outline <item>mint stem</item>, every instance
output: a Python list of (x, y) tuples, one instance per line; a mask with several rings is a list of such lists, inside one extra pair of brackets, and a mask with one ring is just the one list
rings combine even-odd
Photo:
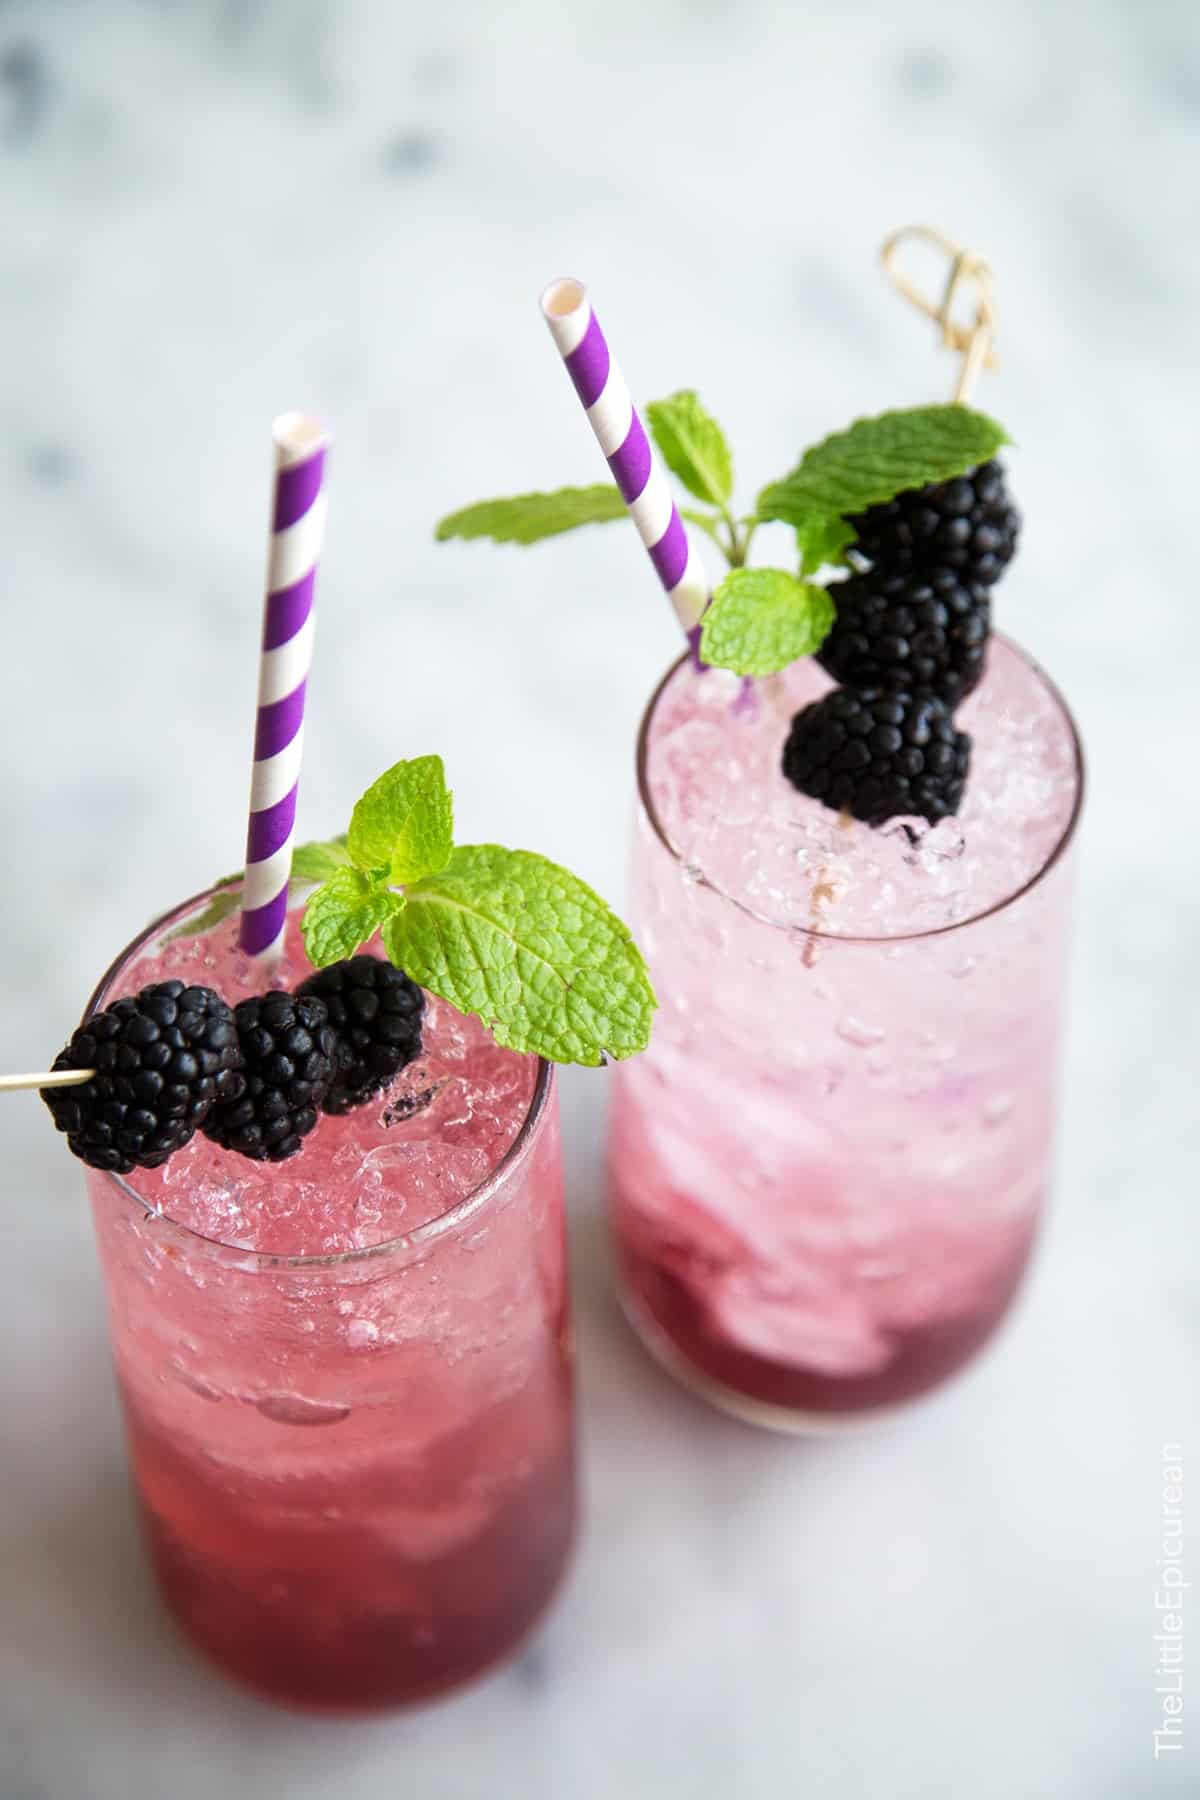
[(729, 548), (721, 534), (720, 527), (723, 521), (718, 515), (707, 516), (698, 512), (689, 510), (683, 514), (688, 522), (697, 526), (715, 543), (725, 557), (729, 558)]
[(727, 559), (731, 568), (741, 568), (745, 566), (750, 545), (759, 521), (751, 516), (741, 522), (746, 528), (743, 532), (739, 531), (738, 522), (726, 512), (725, 517), (730, 537), (730, 543), (725, 548)]

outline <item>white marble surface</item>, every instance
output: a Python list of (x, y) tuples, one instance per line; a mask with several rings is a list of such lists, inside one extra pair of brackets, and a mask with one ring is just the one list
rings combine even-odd
[(262, 552), (266, 421), (288, 404), (324, 409), (339, 431), (302, 804), (304, 829), (322, 831), (388, 760), (438, 747), (449, 760), (464, 829), (535, 844), (619, 894), (635, 715), (675, 637), (632, 534), (621, 527), (525, 553), (432, 546), (433, 518), (468, 497), (598, 474), (596, 455), (535, 312), (541, 282), (566, 269), (590, 280), (637, 394), (697, 383), (735, 436), (746, 492), (787, 466), (799, 445), (854, 413), (943, 393), (950, 378), (919, 321), (890, 297), (871, 260), (886, 229), (916, 214), (971, 235), (999, 268), (1005, 366), (983, 396), (1021, 440), (1011, 464), (1029, 524), (1000, 612), (1069, 690), (1092, 757), (1058, 1196), (1035, 1279), (1001, 1347), (934, 1402), (862, 1437), (800, 1446), (752, 1434), (697, 1407), (649, 1367), (614, 1312), (599, 1217), (603, 1076), (567, 1077), (589, 1524), (571, 1582), (545, 1633), (516, 1666), (433, 1712), (352, 1728), (294, 1721), (231, 1693), (192, 1662), (161, 1621), (135, 1543), (82, 1185), (33, 1098), (3, 1101), (6, 1239), (0, 1326), (0, 1793), (4, 1800), (553, 1797), (1145, 1800), (1200, 1784), (1200, 1612), (1193, 1609), (1186, 1749), (1175, 1767), (1152, 1762), (1154, 1586), (1162, 1440), (1186, 1441), (1193, 1539), (1200, 1539), (1194, 1100), (1196, 1072), (1196, 357), (1200, 20), (1192, 3), (740, 0), (391, 4), (233, 0), (7, 5), (0, 11), (2, 481), (3, 1067), (25, 1066), (57, 1047), (103, 961), (149, 913), (239, 861)]

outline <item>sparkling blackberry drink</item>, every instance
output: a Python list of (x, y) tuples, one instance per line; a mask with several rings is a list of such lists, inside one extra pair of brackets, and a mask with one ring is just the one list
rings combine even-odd
[[(995, 588), (1015, 558), (1022, 521), (1008, 486), (1005, 427), (970, 404), (977, 377), (997, 363), (993, 272), (983, 257), (928, 225), (893, 232), (880, 255), (899, 293), (937, 323), (940, 343), (962, 357), (952, 401), (862, 416), (813, 443), (750, 503), (736, 498), (732, 442), (692, 387), (647, 406), (648, 436), (578, 282), (555, 283), (542, 300), (555, 344), (691, 648), (654, 697), (639, 740), (639, 808), (633, 858), (634, 914), (663, 1006), (649, 1056), (617, 1074), (610, 1149), (613, 1213), (630, 1315), (654, 1351), (721, 1405), (785, 1429), (862, 1416), (926, 1392), (974, 1353), (1007, 1309), (1029, 1256), (1046, 1176), (1068, 922), (1069, 851), (1082, 791), (1075, 729), (1051, 685), (1012, 644), (991, 637)], [(441, 521), (437, 535), (524, 543), (619, 516), (610, 490), (566, 488), (469, 506)], [(651, 442), (688, 497), (686, 518), (724, 558), (727, 569), (711, 591), (697, 569)], [(947, 258), (939, 297), (929, 298), (903, 267), (915, 241)], [(771, 567), (751, 559), (751, 544), (769, 527)]]
[(653, 698), (640, 739), (632, 912), (662, 1004), (646, 1057), (617, 1073), (611, 1136), (611, 1202), (628, 1311), (652, 1350), (714, 1401), (760, 1422), (801, 1429), (861, 1417), (923, 1394), (965, 1362), (989, 1337), (1011, 1303), (1028, 1259), (1047, 1182), (1069, 921), (1071, 844), (1081, 798), (1080, 750), (1070, 717), (1052, 685), (1013, 644), (994, 638), (984, 679), (955, 715), (972, 740), (970, 775), (958, 814), (935, 823), (910, 815), (875, 828), (796, 790), (779, 757), (793, 717), (833, 687), (811, 658), (759, 684), (754, 705), (738, 704), (734, 677), (678, 664)]
[[(662, 1004), (650, 1055), (617, 1075), (610, 1148), (614, 1221), (630, 1314), (653, 1350), (720, 1404), (781, 1428), (860, 1417), (926, 1392), (974, 1353), (1007, 1310), (1030, 1253), (1051, 1149), (1056, 1051), (1068, 933), (1070, 847), (1081, 801), (1081, 753), (1069, 715), (1050, 683), (1014, 645), (993, 636), (994, 591), (1016, 556), (1022, 521), (1008, 485), (1005, 427), (970, 404), (977, 377), (997, 363), (993, 274), (985, 258), (931, 226), (908, 226), (887, 238), (881, 261), (900, 293), (937, 324), (940, 343), (962, 357), (951, 401), (865, 415), (811, 444), (751, 501), (737, 498), (732, 441), (692, 387), (646, 406), (647, 432), (580, 283), (556, 281), (542, 298), (549, 329), (616, 485), (517, 494), (461, 508), (440, 521), (437, 537), (525, 544), (630, 514), (690, 645), (652, 700), (639, 742), (639, 806), (633, 858), (634, 916)], [(903, 268), (915, 241), (946, 258), (939, 295), (931, 299)], [(725, 573), (711, 588), (682, 519), (724, 557)], [(674, 504), (665, 470), (687, 491), (685, 511)], [(750, 556), (769, 529), (771, 564)], [(802, 393), (803, 344), (796, 346), (796, 387)]]
[[(321, 1123), (287, 1161), (248, 1160), (199, 1133), (158, 1168), (87, 1172), (109, 1297), (114, 1353), (144, 1527), (166, 1603), (190, 1639), (231, 1677), (283, 1703), (320, 1710), (357, 1711), (418, 1700), (460, 1683), (511, 1651), (543, 1611), (562, 1573), (575, 1521), (571, 1367), (557, 1105), (550, 1064), (497, 1046), (480, 1022), (429, 996), (420, 1053), (381, 1094)], [(185, 921), (194, 904), (136, 941), (104, 980), (90, 1011), (169, 978), (216, 989), (233, 1004), (259, 991), (262, 972), (236, 947), (234, 919), (197, 936)], [(290, 989), (311, 974), (293, 915), (273, 980)]]
[(417, 1701), (462, 1683), (511, 1651), (541, 1613), (562, 1572), (574, 1521), (573, 1423), (555, 1062), (598, 1067), (644, 1050), (657, 1000), (629, 930), (583, 880), (534, 851), (458, 839), (453, 796), (436, 753), (397, 760), (360, 795), (341, 834), (296, 845), (297, 798), (328, 433), (306, 414), (278, 418), (245, 870), (142, 934), (109, 971), (50, 1069), (0, 1078), (0, 1090), (38, 1089), (70, 1152), (85, 1164), (108, 1291), (114, 1353), (146, 1533), (166, 1602), (190, 1639), (232, 1677), (284, 1704), (356, 1712)]

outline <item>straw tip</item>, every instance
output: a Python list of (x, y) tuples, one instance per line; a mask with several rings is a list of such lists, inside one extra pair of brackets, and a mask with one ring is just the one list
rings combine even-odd
[(272, 438), (280, 464), (284, 466), (302, 460), (329, 446), (330, 433), (322, 422), (314, 416), (300, 411), (287, 411), (277, 416), (272, 425)]
[(574, 278), (564, 277), (552, 281), (543, 291), (540, 303), (544, 317), (548, 320), (559, 320), (570, 316), (580, 310), (587, 302), (587, 290), (583, 283)]

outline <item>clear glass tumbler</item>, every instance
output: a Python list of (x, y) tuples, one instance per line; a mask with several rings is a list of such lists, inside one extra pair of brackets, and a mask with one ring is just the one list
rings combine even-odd
[[(87, 1172), (108, 1296), (113, 1350), (146, 1539), (166, 1604), (188, 1638), (234, 1679), (282, 1703), (317, 1711), (356, 1712), (418, 1701), (464, 1682), (510, 1652), (537, 1621), (561, 1578), (575, 1519), (572, 1378), (557, 1097), (550, 1065), (527, 1073), (509, 1148), (472, 1188), (401, 1236), (342, 1254), (264, 1254), (188, 1227), (159, 1210), (158, 1171), (126, 1178)], [(305, 1160), (318, 1183), (356, 1175), (355, 1114), (322, 1122), (295, 1162), (271, 1166), (197, 1148), (198, 1156), (223, 1156), (229, 1218), (258, 1183), (257, 1204), (270, 1204), (270, 1185)], [(204, 981), (219, 958), (178, 931), (208, 895), (155, 924), (124, 952), (92, 998), (92, 1009), (194, 960), (189, 978)], [(460, 1156), (471, 1107), (454, 1108), (445, 1141), (419, 1146), (437, 1177), (437, 1155)], [(388, 1144), (378, 1180), (408, 1152)], [(241, 998), (230, 978), (208, 975), (228, 999)]]
[[(661, 1008), (648, 1054), (618, 1068), (610, 1140), (611, 1208), (625, 1303), (635, 1327), (667, 1367), (721, 1407), (778, 1429), (828, 1429), (910, 1400), (941, 1383), (980, 1348), (1008, 1309), (1028, 1261), (1047, 1179), (1070, 922), (1072, 843), (1082, 798), (1082, 760), (1075, 728), (1057, 690), (1015, 645), (994, 639), (984, 684), (961, 710), (979, 769), (962, 815), (923, 839), (910, 825), (877, 837), (793, 793), (778, 771), (789, 716), (831, 684), (810, 660), (766, 684), (750, 705), (724, 677), (677, 663), (652, 699), (640, 734), (631, 923), (648, 957)], [(938, 856), (962, 862), (939, 886)], [(830, 904), (848, 871), (849, 907)]]

